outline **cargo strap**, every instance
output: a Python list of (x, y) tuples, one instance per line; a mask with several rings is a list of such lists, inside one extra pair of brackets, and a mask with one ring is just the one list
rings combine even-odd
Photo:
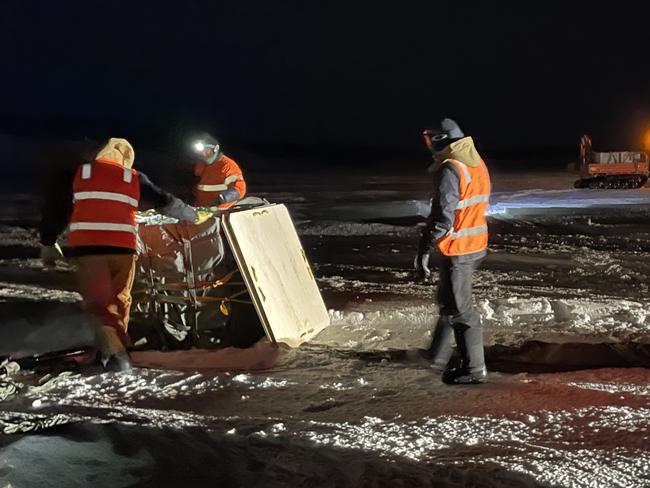
[(182, 282), (159, 284), (155, 284), (155, 288), (158, 290), (171, 290), (186, 291), (190, 289), (196, 290), (200, 289), (217, 288), (226, 284), (235, 285), (243, 285), (243, 282), (232, 282), (230, 281), (235, 273), (239, 272), (238, 270), (234, 270), (218, 280), (212, 281), (195, 281), (193, 287), (189, 287), (189, 283)]
[(195, 303), (209, 303), (220, 302), (224, 303), (231, 302), (248, 304), (252, 304), (252, 301), (248, 300), (237, 299), (237, 297), (248, 293), (247, 289), (238, 292), (228, 297), (220, 297), (198, 296), (194, 298), (193, 297), (173, 296), (157, 293), (154, 295), (157, 301), (179, 304)]

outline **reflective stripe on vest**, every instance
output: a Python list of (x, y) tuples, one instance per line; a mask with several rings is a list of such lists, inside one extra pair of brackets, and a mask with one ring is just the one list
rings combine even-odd
[(235, 174), (225, 177), (224, 184), (199, 184), (195, 187), (201, 191), (224, 191), (228, 189), (229, 185), (239, 180), (243, 180), (243, 177), (240, 175)]
[(128, 224), (120, 224), (101, 222), (74, 222), (76, 223), (71, 223), (69, 227), (70, 231), (88, 230), (89, 231), (110, 231), (127, 232), (137, 234), (137, 225), (133, 226)]
[(450, 232), (451, 239), (453, 240), (457, 239), (461, 237), (465, 237), (477, 235), (488, 231), (487, 225), (480, 226), (471, 228), (466, 228), (459, 231), (454, 231)]
[[(73, 194), (73, 200), (75, 201), (93, 199), (100, 200), (104, 200), (115, 201), (124, 203), (128, 204), (137, 209), (138, 207), (138, 200), (129, 196), (125, 194), (120, 193), (97, 191), (86, 191), (82, 192), (77, 192)], [(132, 174), (129, 172), (130, 176)]]
[(460, 209), (475, 205), (480, 203), (489, 202), (490, 194), (486, 195), (478, 195), (464, 200), (460, 200), (457, 205), (455, 209)]
[(456, 160), (448, 160), (457, 164), (457, 165), (462, 171), (464, 175), (467, 186), (471, 183), (472, 179), (466, 164)]
[[(92, 175), (92, 166), (89, 162), (82, 165), (81, 172), (81, 179), (86, 180), (90, 179)], [(133, 174), (130, 168), (124, 167), (123, 174), (123, 181), (129, 183), (132, 181)]]
[(241, 179), (243, 179), (241, 175), (234, 174), (227, 177), (224, 182), (227, 185)]
[(196, 188), (201, 191), (207, 191), (205, 192), (212, 191), (223, 191), (228, 189), (228, 186), (225, 184), (218, 184), (212, 185), (200, 184), (196, 186)]

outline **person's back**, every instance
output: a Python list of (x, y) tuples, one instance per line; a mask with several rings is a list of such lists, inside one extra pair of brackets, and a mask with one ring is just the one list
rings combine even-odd
[(131, 291), (135, 270), (137, 229), (136, 212), (140, 204), (141, 196), (146, 195), (155, 207), (162, 207), (164, 213), (177, 218), (192, 221), (196, 220), (196, 214), (193, 209), (172, 195), (156, 187), (148, 178), (131, 167), (134, 160), (134, 150), (125, 139), (112, 138), (98, 153), (91, 163), (85, 162), (76, 168), (73, 178), (56, 198), (71, 203), (70, 211), (56, 213), (57, 221), (49, 221), (44, 216), (41, 228), (42, 258), (45, 264), (52, 264), (62, 253), (56, 242), (58, 236), (69, 222), (68, 244), (77, 270), (79, 290), (83, 298), (84, 308), (92, 320), (97, 332), (97, 346), (105, 366), (115, 369), (124, 370), (130, 367), (126, 347), (128, 343), (127, 329), (131, 304)]
[[(124, 248), (124, 254), (135, 254), (137, 229), (135, 216), (140, 200), (140, 178), (136, 170), (122, 165), (118, 161), (105, 157), (101, 157), (90, 163), (85, 163), (77, 169), (73, 182), (73, 210), (70, 220), (68, 242), (70, 246), (78, 251), (89, 247), (102, 248), (99, 252), (106, 252), (108, 248), (116, 248), (115, 253)], [(94, 248), (91, 253), (87, 250), (84, 254), (99, 253)]]

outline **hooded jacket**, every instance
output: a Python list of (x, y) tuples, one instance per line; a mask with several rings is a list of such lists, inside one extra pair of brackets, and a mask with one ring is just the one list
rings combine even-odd
[[(90, 163), (80, 160), (75, 164), (54, 175), (48, 183), (47, 193), (45, 197), (39, 230), (42, 245), (47, 246), (53, 245), (69, 223), (73, 212), (73, 184), (76, 175), (81, 172), (83, 166)], [(133, 148), (125, 139), (111, 138), (106, 145), (101, 148), (95, 157), (95, 161), (109, 161), (121, 166), (132, 174), (136, 172), (139, 185), (139, 191), (138, 206), (142, 207), (142, 201), (149, 207), (160, 208), (169, 205), (175, 197), (156, 186), (143, 174), (131, 169), (135, 157)], [(134, 254), (135, 250), (129, 247), (111, 245), (108, 243), (99, 245), (80, 245), (72, 248), (70, 255), (119, 254)]]
[(129, 142), (125, 139), (119, 138), (110, 138), (105, 146), (100, 149), (95, 157), (95, 160), (107, 159), (115, 162), (126, 168), (132, 168), (135, 156), (133, 148)]
[(194, 174), (200, 179), (194, 187), (195, 201), (195, 206), (206, 207), (216, 205), (221, 209), (225, 209), (231, 207), (245, 196), (246, 192), (246, 184), (241, 169), (233, 159), (222, 154), (211, 165), (204, 162), (197, 163), (194, 168)]
[[(452, 160), (461, 162), (469, 167), (477, 170), (484, 164), (481, 157), (475, 147), (471, 137), (464, 137), (450, 144), (434, 155), (435, 162), (428, 170), (433, 173), (434, 181), (431, 202), (431, 212), (423, 232), (420, 247), (434, 251), (438, 251), (437, 244), (448, 236), (454, 228), (460, 197), (461, 176), (458, 167), (450, 161)], [(474, 253), (467, 253), (463, 259), (470, 259), (480, 258), (485, 255), (485, 248)], [(489, 189), (489, 176), (487, 183)], [(467, 180), (463, 176), (463, 181)]]

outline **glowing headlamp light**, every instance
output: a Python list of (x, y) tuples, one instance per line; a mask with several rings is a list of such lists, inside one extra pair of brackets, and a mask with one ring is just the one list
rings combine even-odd
[(194, 149), (199, 152), (201, 152), (207, 149), (216, 150), (219, 146), (216, 144), (207, 144), (201, 141), (199, 141), (194, 144)]

